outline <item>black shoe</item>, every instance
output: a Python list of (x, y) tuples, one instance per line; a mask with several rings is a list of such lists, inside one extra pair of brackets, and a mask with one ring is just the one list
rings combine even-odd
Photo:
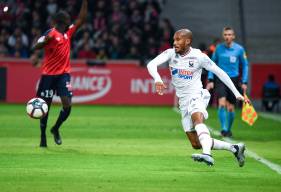
[(221, 136), (224, 137), (226, 137), (228, 132), (224, 130), (221, 131)]
[(47, 143), (46, 136), (41, 136), (40, 145), (40, 147), (45, 148), (47, 147)]
[(226, 133), (226, 137), (232, 137), (233, 136), (231, 131), (229, 131)]
[(229, 131), (222, 130), (221, 132), (221, 136), (224, 137), (232, 137), (232, 133), (233, 132)]
[(53, 127), (51, 130), (52, 135), (53, 133), (55, 143), (58, 145), (61, 145), (62, 143), (62, 141), (58, 130), (55, 130)]
[(244, 143), (240, 143), (233, 145), (236, 150), (236, 152), (234, 154), (237, 160), (240, 167), (243, 167), (245, 163), (245, 156), (244, 151), (245, 153), (246, 148)]

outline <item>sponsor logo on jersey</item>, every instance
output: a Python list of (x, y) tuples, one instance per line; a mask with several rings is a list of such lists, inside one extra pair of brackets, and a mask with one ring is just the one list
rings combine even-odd
[(189, 71), (185, 69), (178, 69), (171, 67), (170, 68), (172, 76), (175, 76), (179, 78), (187, 79), (191, 80), (193, 76), (193, 72)]

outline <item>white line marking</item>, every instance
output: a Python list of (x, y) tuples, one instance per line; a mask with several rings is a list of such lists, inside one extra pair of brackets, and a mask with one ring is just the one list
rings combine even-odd
[[(279, 174), (281, 174), (281, 166), (277, 164), (273, 163), (270, 161), (266, 159), (251, 151), (247, 148), (246, 153), (246, 155), (265, 165), (271, 169)], [(212, 133), (216, 136), (220, 136), (220, 132), (216, 130), (215, 130), (208, 126), (208, 127)], [(225, 141), (231, 143), (236, 143), (238, 142), (230, 138), (221, 138)], [(176, 113), (180, 113), (180, 112), (175, 106), (173, 109)], [(278, 121), (280, 121), (279, 119)]]
[[(257, 161), (258, 161), (267, 166), (274, 171), (275, 171), (279, 174), (281, 174), (281, 166), (277, 164), (273, 163), (270, 161), (260, 156), (252, 151), (251, 152), (248, 148), (246, 151), (246, 155), (256, 160)], [(221, 138), (225, 141), (231, 143), (236, 143), (238, 142), (230, 138)], [(210, 130), (214, 135), (219, 136), (220, 136), (220, 132), (212, 129), (213, 128), (209, 127)]]
[(277, 114), (273, 114), (261, 112), (258, 113), (258, 114), (263, 117), (266, 118), (281, 122), (281, 115)]

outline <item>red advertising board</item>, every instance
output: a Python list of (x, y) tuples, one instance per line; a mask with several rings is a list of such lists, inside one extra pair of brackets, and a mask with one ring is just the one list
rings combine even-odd
[(251, 97), (254, 99), (260, 99), (262, 96), (262, 90), (263, 86), (267, 80), (269, 75), (274, 75), (276, 83), (277, 82), (280, 86), (281, 84), (281, 64), (253, 64), (251, 68)]
[[(147, 72), (146, 68), (142, 68), (132, 65), (127, 64), (116, 67), (117, 64), (107, 65), (103, 67), (90, 67), (83, 63), (76, 63), (72, 65), (71, 79), (71, 83), (74, 96), (73, 99), (73, 103), (90, 104), (116, 104), (139, 105), (173, 105), (174, 91), (170, 79), (170, 75), (168, 69), (160, 69), (159, 71), (168, 87), (165, 94), (162, 96), (156, 95), (154, 87), (154, 82)], [(3, 62), (0, 62), (0, 66), (5, 66), (7, 69), (7, 89), (6, 102), (13, 103), (24, 103), (33, 97), (35, 97), (36, 89), (40, 76), (40, 69), (34, 67), (27, 61), (16, 62), (14, 61), (7, 61)], [(59, 101), (59, 97), (54, 97), (54, 101)]]

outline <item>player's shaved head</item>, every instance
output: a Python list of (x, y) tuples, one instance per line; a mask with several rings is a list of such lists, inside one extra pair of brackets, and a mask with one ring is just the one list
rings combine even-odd
[(180, 34), (181, 36), (185, 38), (193, 40), (192, 39), (192, 32), (188, 29), (184, 28), (186, 29), (181, 29), (175, 32), (176, 33)]
[(174, 44), (175, 52), (180, 54), (184, 54), (188, 51), (190, 46), (191, 46), (192, 40), (192, 32), (188, 29), (184, 28), (186, 29), (181, 29), (175, 32), (174, 37)]

